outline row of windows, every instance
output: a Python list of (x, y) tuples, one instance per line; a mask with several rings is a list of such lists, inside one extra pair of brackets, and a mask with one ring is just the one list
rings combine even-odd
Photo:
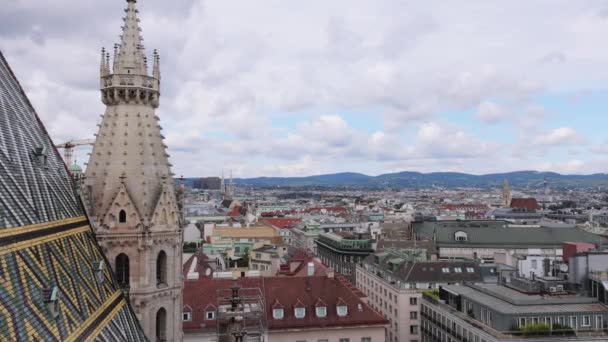
[[(120, 286), (128, 286), (130, 283), (130, 264), (129, 259), (127, 255), (122, 253), (116, 257), (115, 262), (115, 271), (117, 280)], [(160, 251), (157, 257), (156, 268), (156, 276), (157, 286), (162, 286), (167, 284), (167, 256), (164, 251)]]
[[(441, 325), (449, 328), (458, 335), (465, 337), (471, 342), (487, 342), (487, 341), (466, 328), (449, 319), (448, 317), (443, 315), (440, 311), (436, 311), (423, 304), (421, 306), (422, 315), (429, 319), (431, 319), (441, 323)], [(425, 334), (433, 336), (436, 340), (444, 341), (448, 339), (449, 335), (443, 332), (428, 320), (422, 320), (422, 328)]]
[[(518, 327), (522, 327), (531, 324), (537, 324), (541, 323), (548, 324), (557, 324), (569, 327), (573, 329), (582, 328), (590, 328), (592, 325), (592, 316), (588, 315), (584, 315), (582, 316), (568, 316), (546, 317), (519, 317), (517, 320)], [(603, 325), (603, 318), (600, 314), (595, 316), (596, 324), (596, 328), (601, 328)]]
[[(302, 307), (298, 307), (294, 308), (294, 317), (298, 319), (303, 319), (306, 315), (306, 308)], [(315, 307), (316, 317), (323, 318), (327, 316), (327, 307), (322, 307), (318, 306), (320, 307)], [(344, 305), (336, 306), (336, 311), (338, 316), (343, 317), (348, 314), (348, 307)], [(284, 319), (284, 309), (280, 308), (274, 308), (273, 311), (273, 319)]]
[[(372, 341), (371, 337), (362, 337), (360, 341), (363, 342), (372, 342)], [(351, 342), (350, 339), (351, 338), (339, 338), (338, 342)], [(329, 342), (329, 340), (327, 339), (319, 339), (315, 342)], [(305, 340), (298, 340), (295, 342), (308, 342)]]
[[(205, 311), (204, 314), (205, 320), (215, 320), (216, 315), (215, 311)], [(192, 321), (193, 315), (193, 313), (191, 312), (183, 312), (183, 321)]]

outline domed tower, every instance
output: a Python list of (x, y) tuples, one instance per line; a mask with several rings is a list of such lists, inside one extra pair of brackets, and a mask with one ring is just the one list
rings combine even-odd
[(119, 281), (128, 293), (133, 307), (149, 339), (153, 341), (180, 341), (182, 337), (181, 325), (182, 285), (181, 273), (182, 245), (182, 231), (180, 215), (174, 190), (171, 167), (155, 109), (159, 107), (160, 82), (159, 56), (154, 50), (152, 72), (149, 76), (135, 0), (127, 0), (120, 44), (115, 45), (113, 60), (110, 64), (110, 54), (102, 50), (100, 69), (101, 98), (106, 108), (86, 170), (83, 193), (88, 210), (95, 227), (97, 238), (113, 267)]

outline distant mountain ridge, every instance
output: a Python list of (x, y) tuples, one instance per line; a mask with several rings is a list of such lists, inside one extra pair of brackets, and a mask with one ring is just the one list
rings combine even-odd
[(522, 187), (541, 188), (546, 178), (550, 187), (591, 187), (608, 186), (608, 174), (602, 173), (587, 175), (563, 175), (555, 172), (521, 171), (480, 175), (452, 172), (438, 172), (426, 173), (406, 171), (396, 173), (384, 174), (377, 176), (370, 176), (359, 173), (350, 172), (302, 177), (266, 177), (235, 179), (235, 184), (247, 187), (341, 187), (364, 188), (412, 188), (445, 187), (449, 188), (460, 187), (502, 187), (505, 178), (513, 187)]
[[(444, 187), (448, 188), (465, 187), (494, 188), (501, 187), (505, 179), (514, 187), (542, 188), (545, 178), (551, 188), (578, 187), (608, 187), (608, 174), (604, 173), (585, 175), (565, 175), (553, 172), (523, 171), (477, 175), (454, 172), (439, 172), (425, 173), (409, 171), (385, 174), (377, 176), (369, 176), (364, 174), (350, 172), (300, 177), (273, 177), (239, 178), (234, 179), (235, 185), (243, 187), (263, 188), (284, 187), (358, 188), (380, 189), (385, 188), (417, 188)], [(186, 183), (191, 185), (195, 178), (187, 178)]]

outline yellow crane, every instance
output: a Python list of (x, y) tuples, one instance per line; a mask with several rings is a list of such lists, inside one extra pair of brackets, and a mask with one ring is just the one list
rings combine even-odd
[(55, 145), (55, 147), (59, 149), (62, 148), (64, 149), (64, 160), (67, 166), (71, 166), (72, 162), (73, 152), (74, 147), (78, 146), (87, 145), (94, 145), (96, 139), (80, 139), (76, 140), (71, 140), (67, 142)]

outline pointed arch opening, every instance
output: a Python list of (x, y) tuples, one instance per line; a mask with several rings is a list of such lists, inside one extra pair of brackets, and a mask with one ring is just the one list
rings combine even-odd
[(120, 210), (119, 215), (119, 223), (126, 223), (127, 221), (127, 215), (125, 210)]
[(168, 285), (167, 284), (167, 256), (165, 252), (164, 251), (160, 251), (157, 258), (156, 270), (157, 286), (159, 287)]
[(116, 257), (115, 262), (115, 270), (116, 276), (119, 286), (124, 287), (129, 286), (130, 277), (130, 273), (129, 259), (127, 255), (122, 253)]
[(165, 309), (164, 308), (160, 308), (157, 312), (156, 317), (156, 341), (159, 342), (163, 342), (167, 341), (166, 328), (166, 318), (167, 314)]

